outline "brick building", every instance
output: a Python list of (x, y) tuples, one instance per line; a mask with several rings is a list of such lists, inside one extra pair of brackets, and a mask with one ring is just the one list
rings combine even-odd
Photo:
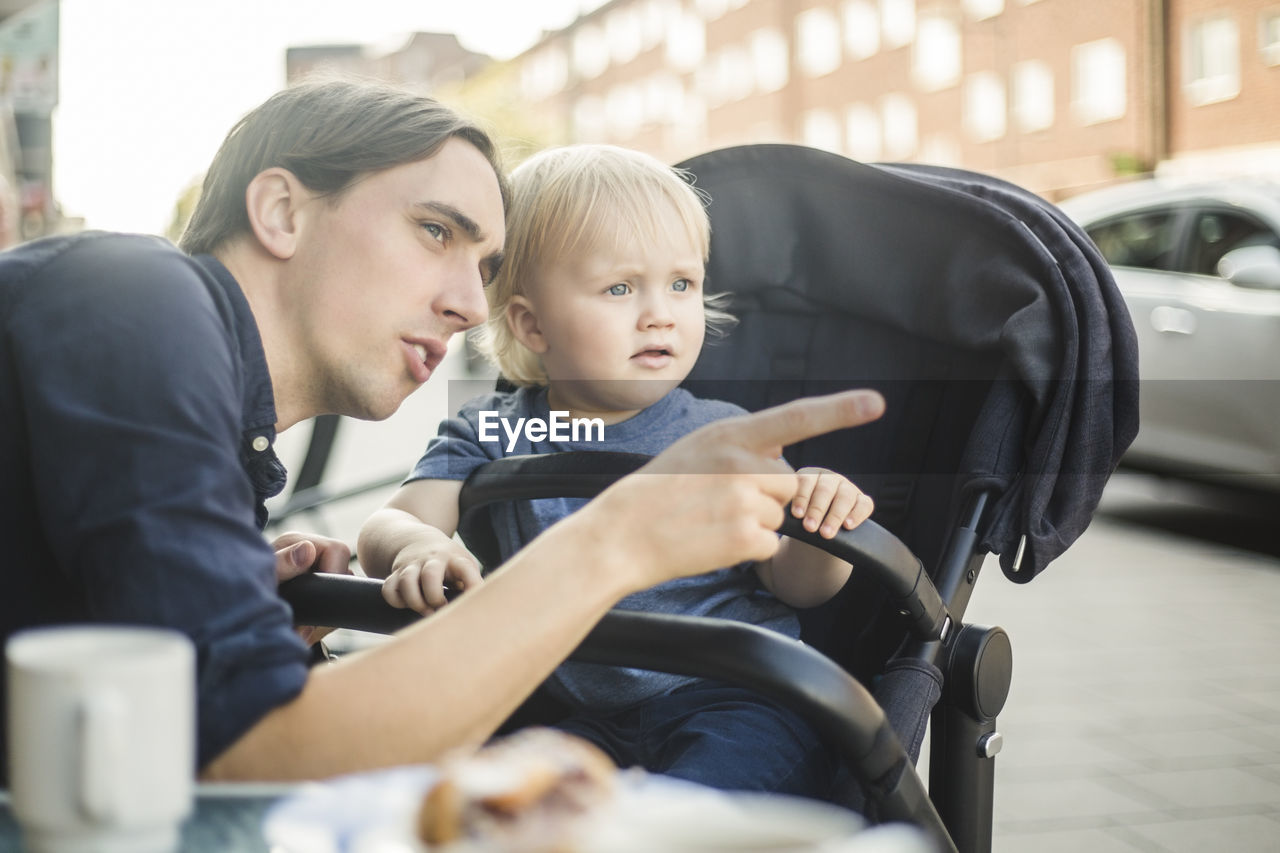
[(513, 61), (512, 70), (526, 104), (558, 123), (562, 140), (601, 141), (639, 147), (671, 162), (716, 147), (754, 141), (802, 142), (865, 160), (910, 160), (956, 165), (1002, 175), (1056, 199), (1130, 175), (1154, 170), (1216, 172), (1243, 169), (1280, 174), (1280, 0), (613, 0), (544, 39)]
[(1169, 99), (1167, 133), (1170, 171), (1225, 172), (1244, 170), (1280, 174), (1280, 3), (1275, 0), (1236, 0), (1216, 3), (1205, 0), (1180, 0), (1169, 3), (1168, 56)]
[(454, 34), (418, 32), (412, 35), (405, 44), (390, 52), (377, 52), (367, 46), (356, 44), (323, 45), (291, 47), (286, 52), (286, 80), (294, 82), (315, 74), (343, 74), (383, 79), (402, 84), (420, 85), (430, 92), (458, 84), (491, 64), (490, 56), (465, 49)]

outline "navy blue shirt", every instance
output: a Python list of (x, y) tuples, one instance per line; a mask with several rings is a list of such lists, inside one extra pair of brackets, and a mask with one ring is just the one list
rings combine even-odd
[[(267, 518), (263, 502), (283, 487), (285, 472), (274, 452), (274, 397), (259, 333), (246, 299), (231, 274), (212, 256), (188, 257), (160, 238), (100, 233), (43, 239), (0, 254), (0, 555), (0, 641), (24, 627), (71, 622), (133, 623), (171, 627), (189, 634), (197, 648), (199, 766), (217, 756), (267, 712), (298, 694), (306, 678), (306, 648), (291, 630), (291, 613), (276, 591), (274, 553), (260, 532)], [(6, 765), (3, 730), (0, 726), (0, 778)]]

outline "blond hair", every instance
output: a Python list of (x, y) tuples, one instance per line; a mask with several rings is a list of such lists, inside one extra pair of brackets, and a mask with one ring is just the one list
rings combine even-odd
[[(705, 262), (709, 254), (710, 226), (702, 196), (695, 190), (688, 175), (640, 152), (609, 145), (590, 144), (551, 148), (533, 156), (511, 173), (504, 264), (486, 291), (491, 314), (480, 334), (480, 347), (509, 381), (522, 386), (546, 385), (548, 380), (539, 357), (524, 346), (509, 329), (506, 309), (516, 295), (527, 295), (529, 284), (543, 264), (578, 252), (623, 245), (637, 234), (656, 239), (669, 232), (668, 215), (673, 210)], [(728, 294), (704, 295), (707, 334), (721, 337), (736, 320), (723, 310)]]

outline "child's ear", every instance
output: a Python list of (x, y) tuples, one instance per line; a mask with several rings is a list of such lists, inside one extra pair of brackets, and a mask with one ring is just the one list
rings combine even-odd
[(548, 347), (539, 325), (533, 304), (523, 295), (514, 295), (506, 308), (506, 319), (508, 327), (517, 340), (535, 354), (544, 354)]
[(299, 225), (299, 205), (309, 195), (293, 173), (283, 168), (273, 167), (258, 174), (250, 182), (246, 191), (246, 210), (251, 228), (260, 245), (270, 254), (281, 260), (291, 258), (297, 249)]

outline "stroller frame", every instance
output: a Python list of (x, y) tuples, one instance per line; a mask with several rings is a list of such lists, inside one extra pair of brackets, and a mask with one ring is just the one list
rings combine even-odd
[[(788, 518), (780, 532), (832, 552), (856, 566), (850, 588), (879, 589), (884, 604), (875, 611), (874, 672), (859, 664), (862, 634), (828, 654), (754, 626), (696, 617), (612, 611), (593, 630), (570, 658), (719, 679), (757, 690), (801, 713), (840, 751), (859, 786), (837, 794), (876, 822), (905, 821), (919, 825), (943, 850), (988, 851), (992, 843), (995, 757), (1003, 744), (996, 726), (1012, 681), (1012, 647), (1002, 628), (964, 624), (963, 617), (987, 553), (999, 553), (1004, 574), (1018, 583), (1031, 580), (1086, 527), (1103, 485), (1136, 432), (1136, 346), (1130, 321), (1105, 264), (1084, 235), (1048, 204), (1011, 185), (971, 173), (900, 165), (871, 167), (798, 146), (746, 146), (706, 154), (685, 164), (712, 197), (713, 246), (707, 284), (723, 279), (745, 294), (750, 316), (772, 320), (804, 305), (873, 303), (871, 324), (845, 336), (869, 335), (861, 352), (877, 348), (877, 327), (911, 328), (918, 341), (940, 340), (976, 354), (973, 360), (942, 375), (912, 373), (920, 364), (937, 365), (936, 353), (837, 365), (839, 388), (882, 383), (899, 420), (876, 435), (908, 426), (921, 401), (898, 390), (920, 387), (942, 420), (907, 437), (928, 444), (950, 429), (985, 427), (984, 439), (944, 457), (886, 458), (883, 469), (865, 468), (885, 448), (870, 437), (850, 471), (877, 502), (875, 519), (825, 541)], [(498, 502), (546, 497), (591, 497), (645, 461), (629, 454), (582, 453), (503, 458), (474, 470), (461, 491), (459, 533), (486, 567), (499, 563), (488, 512)], [(280, 586), (299, 622), (389, 632), (417, 619), (416, 614), (386, 606), (377, 580), (313, 574)], [(849, 231), (848, 242), (798, 281), (792, 267), (813, 252), (813, 220), (835, 216)], [(767, 256), (758, 255), (754, 239), (778, 207), (798, 221), (798, 238)], [(737, 401), (751, 409), (834, 388), (827, 375), (793, 388)], [(850, 444), (848, 437), (812, 439), (787, 454), (793, 465), (817, 464), (834, 441)], [(699, 363), (691, 382), (739, 366), (712, 348)], [(913, 765), (929, 719), (930, 763), (928, 790)], [(875, 306), (876, 288), (901, 285), (897, 305)], [(924, 534), (906, 510), (947, 519)], [(795, 352), (774, 349), (771, 362), (791, 371)], [(842, 629), (829, 612), (815, 614), (815, 625)], [(793, 174), (804, 180), (802, 189), (774, 191)], [(962, 315), (962, 323), (927, 302), (934, 297)], [(851, 188), (870, 196), (860, 207), (847, 201)], [(857, 443), (873, 435), (872, 426), (856, 430)], [(1073, 475), (1056, 491), (1058, 470)]]
[[(972, 524), (957, 529), (940, 575), (943, 594), (899, 540), (872, 521), (825, 541), (789, 518), (780, 531), (842, 556), (903, 592), (894, 598), (917, 640), (907, 656), (942, 665), (948, 687), (933, 711), (928, 790), (883, 710), (863, 685), (818, 651), (758, 627), (710, 618), (615, 611), (606, 615), (571, 656), (570, 660), (645, 668), (728, 681), (752, 688), (802, 713), (841, 751), (868, 794), (864, 812), (874, 821), (903, 821), (922, 827), (941, 850), (980, 851), (991, 850), (995, 759), (1001, 739), (994, 726), (1009, 689), (1012, 670), (1011, 646), (1004, 631), (959, 622), (983, 561), (975, 533), (986, 498), (977, 496), (968, 514)], [(466, 507), (460, 527), (472, 533), (487, 526), (487, 507), (502, 501), (556, 496), (591, 497), (648, 458), (612, 453), (511, 457), (482, 467), (467, 481), (461, 503)], [(280, 586), (299, 623), (336, 625), (387, 634), (417, 621), (417, 614), (387, 606), (377, 580), (339, 575), (304, 575)], [(591, 472), (576, 468), (587, 461)]]

